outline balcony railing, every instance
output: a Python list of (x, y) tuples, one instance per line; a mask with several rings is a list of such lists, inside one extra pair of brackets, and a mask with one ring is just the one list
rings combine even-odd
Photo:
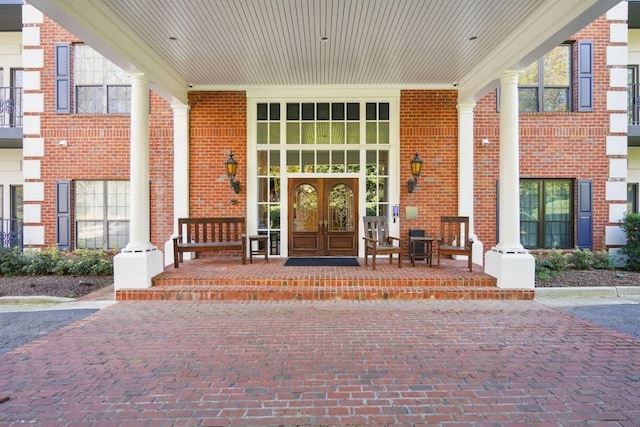
[(14, 128), (23, 126), (22, 88), (6, 87), (0, 87), (0, 128)]
[(9, 248), (16, 247), (22, 250), (23, 248), (23, 230), (22, 221), (17, 219), (12, 219), (0, 218), (0, 247)]

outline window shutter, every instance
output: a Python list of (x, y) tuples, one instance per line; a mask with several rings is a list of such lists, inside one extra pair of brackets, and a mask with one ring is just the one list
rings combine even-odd
[(593, 112), (593, 41), (578, 41), (578, 55), (577, 78), (578, 82), (577, 86), (578, 110), (580, 112)]
[(71, 114), (71, 89), (70, 85), (71, 81), (70, 66), (70, 51), (71, 45), (68, 43), (58, 43), (55, 47), (55, 105), (56, 113), (61, 114)]
[(65, 180), (67, 181), (57, 181), (56, 186), (56, 239), (58, 244), (58, 248), (62, 250), (71, 250), (71, 216), (70, 212), (71, 208), (71, 181)]
[(592, 196), (592, 180), (578, 180), (578, 203), (577, 246), (581, 249), (588, 249), (592, 250), (593, 246), (593, 219)]

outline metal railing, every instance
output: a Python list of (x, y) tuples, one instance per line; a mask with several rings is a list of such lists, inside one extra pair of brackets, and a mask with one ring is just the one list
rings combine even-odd
[(0, 128), (8, 128), (23, 127), (23, 89), (14, 87), (0, 87)]
[(0, 247), (9, 248), (18, 247), (21, 252), (23, 248), (23, 225), (21, 220), (15, 219), (0, 218)]

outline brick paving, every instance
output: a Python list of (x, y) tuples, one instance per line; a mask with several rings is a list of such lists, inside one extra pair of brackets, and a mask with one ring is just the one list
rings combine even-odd
[(120, 302), (0, 357), (0, 397), (11, 398), (0, 406), (0, 425), (85, 426), (228, 426), (282, 426), (457, 425), (634, 426), (640, 423), (640, 340), (567, 315), (531, 301), (279, 302), (145, 302)]

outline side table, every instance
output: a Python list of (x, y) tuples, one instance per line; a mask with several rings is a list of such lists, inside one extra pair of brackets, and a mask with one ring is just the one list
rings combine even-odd
[[(252, 262), (253, 255), (264, 255), (266, 263), (268, 263), (268, 254), (269, 250), (268, 241), (269, 240), (267, 235), (248, 235), (249, 256), (249, 260), (251, 264)], [(254, 250), (254, 242), (256, 242), (256, 247)]]
[[(411, 246), (411, 255), (410, 257), (412, 266), (415, 266), (415, 259), (426, 259), (427, 265), (432, 267), (433, 246), (433, 242), (436, 238), (428, 237), (417, 237), (413, 236), (409, 238), (409, 243)], [(416, 253), (416, 243), (424, 243), (424, 253)]]

